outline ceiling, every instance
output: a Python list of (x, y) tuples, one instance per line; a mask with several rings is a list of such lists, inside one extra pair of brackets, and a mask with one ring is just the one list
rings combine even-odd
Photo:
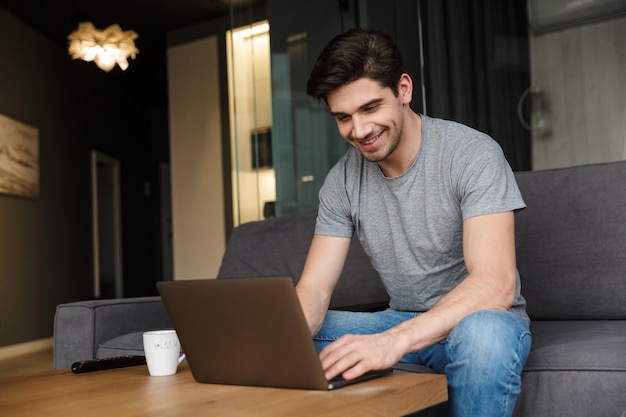
[[(57, 43), (66, 43), (68, 34), (76, 28), (79, 22), (92, 21), (97, 28), (103, 28), (111, 24), (117, 23), (125, 30), (133, 30), (144, 36), (151, 37), (162, 36), (166, 31), (228, 15), (230, 0), (61, 0), (44, 2), (40, 0), (0, 0), (0, 6)], [(234, 7), (248, 4), (251, 0), (233, 0)]]
[[(221, 17), (228, 16), (231, 5), (235, 9), (265, 2), (261, 0), (61, 0), (52, 1), (30, 0), (0, 0), (1, 7), (63, 48), (68, 46), (67, 36), (78, 27), (79, 22), (91, 21), (97, 28), (102, 29), (112, 24), (118, 23), (123, 30), (134, 30), (139, 36), (135, 43), (139, 51), (135, 62), (130, 59), (130, 67), (123, 76), (137, 83), (152, 83), (155, 77), (163, 77), (164, 85), (166, 36), (168, 31), (207, 21)], [(113, 77), (122, 72), (117, 67), (108, 74)], [(157, 93), (154, 100), (163, 101), (163, 94)]]

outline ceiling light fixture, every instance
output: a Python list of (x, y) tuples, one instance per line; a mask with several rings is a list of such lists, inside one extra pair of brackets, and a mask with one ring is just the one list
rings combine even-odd
[(68, 37), (69, 41), (69, 53), (73, 59), (81, 59), (85, 61), (94, 61), (98, 67), (107, 72), (111, 71), (116, 64), (124, 71), (129, 67), (128, 58), (136, 59), (134, 58), (139, 51), (135, 46), (134, 40), (138, 37), (137, 33), (131, 30), (123, 31), (119, 25), (115, 24), (109, 26), (103, 30), (96, 29), (91, 22), (84, 22), (79, 24), (78, 29), (72, 32)]

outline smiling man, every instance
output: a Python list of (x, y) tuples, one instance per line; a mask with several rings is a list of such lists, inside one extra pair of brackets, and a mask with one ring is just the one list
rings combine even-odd
[[(521, 373), (530, 348), (531, 338), (515, 260), (514, 211), (525, 207), (511, 170), (498, 144), (486, 135), (461, 124), (416, 114), (410, 107), (413, 89), (412, 79), (404, 70), (401, 54), (392, 39), (382, 32), (353, 29), (333, 39), (318, 56), (307, 85), (307, 94), (326, 102), (342, 137), (352, 146), (329, 173), (321, 190), (315, 233), (297, 291), (328, 379), (340, 374), (350, 380), (370, 370), (388, 368), (399, 362), (422, 364), (448, 376), (450, 412), (456, 416), (510, 416), (521, 387)], [(329, 302), (344, 265), (351, 239), (355, 232), (390, 295), (390, 309), (371, 313), (328, 311)]]

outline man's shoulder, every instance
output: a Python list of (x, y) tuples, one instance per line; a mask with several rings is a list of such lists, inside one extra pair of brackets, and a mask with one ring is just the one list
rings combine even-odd
[(442, 154), (448, 160), (460, 163), (463, 161), (486, 157), (489, 159), (494, 157), (499, 158), (502, 153), (501, 145), (489, 135), (465, 124), (450, 120), (433, 118), (425, 118), (424, 135), (430, 149), (436, 153)]
[(485, 133), (470, 126), (460, 122), (448, 119), (422, 116), (423, 124), (423, 128), (426, 133), (430, 133), (434, 135), (439, 135), (448, 139), (466, 139), (470, 138), (491, 139), (491, 137)]

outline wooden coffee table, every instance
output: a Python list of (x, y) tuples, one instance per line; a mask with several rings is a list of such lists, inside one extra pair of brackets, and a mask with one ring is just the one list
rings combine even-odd
[(113, 416), (117, 417), (134, 416), (198, 416), (202, 415), (221, 416), (329, 416), (403, 416), (446, 401), (447, 397), (446, 377), (441, 375), (395, 372), (387, 376), (327, 392), (317, 391), (205, 384), (196, 383), (187, 366), (183, 363), (175, 376), (149, 377), (146, 365), (82, 374), (74, 374), (68, 369), (27, 376), (13, 377), (0, 380), (0, 409), (3, 416)]

